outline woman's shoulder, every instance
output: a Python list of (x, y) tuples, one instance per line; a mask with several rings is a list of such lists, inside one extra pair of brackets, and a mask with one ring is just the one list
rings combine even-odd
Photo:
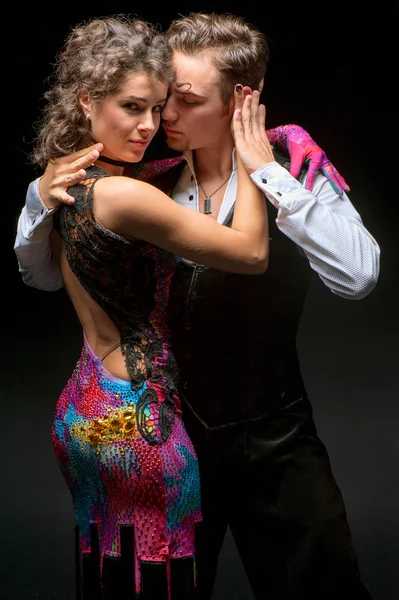
[[(137, 201), (144, 202), (148, 201), (149, 196), (154, 193), (159, 194), (159, 190), (150, 183), (129, 177), (125, 175), (108, 175), (101, 177), (97, 177), (97, 172), (93, 176), (93, 187), (96, 182), (94, 195), (96, 202), (108, 202), (111, 198), (115, 207), (120, 206), (131, 205), (132, 201)], [(88, 176), (90, 179), (90, 172)]]
[(125, 231), (127, 221), (148, 220), (151, 215), (151, 208), (158, 199), (157, 196), (164, 195), (156, 187), (148, 183), (122, 175), (109, 175), (106, 177), (98, 178), (93, 184), (88, 198), (87, 205), (95, 220), (102, 223), (105, 227), (119, 233)]
[(68, 193), (74, 197), (76, 201), (87, 199), (92, 195), (94, 185), (98, 180), (109, 177), (109, 174), (100, 167), (96, 165), (91, 165), (86, 168), (86, 172), (84, 178), (77, 183), (72, 186), (68, 187)]

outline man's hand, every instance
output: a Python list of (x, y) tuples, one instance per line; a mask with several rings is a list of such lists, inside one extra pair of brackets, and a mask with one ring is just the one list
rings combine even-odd
[(82, 180), (86, 174), (85, 169), (91, 164), (97, 160), (103, 147), (102, 143), (98, 143), (86, 148), (65, 157), (60, 158), (48, 164), (42, 177), (39, 182), (39, 193), (42, 200), (48, 209), (58, 208), (62, 203), (70, 205), (74, 203), (74, 198), (67, 193), (67, 188)]
[(305, 188), (311, 191), (314, 185), (316, 175), (318, 171), (322, 171), (330, 182), (333, 188), (338, 195), (342, 195), (344, 191), (350, 191), (349, 187), (343, 178), (329, 160), (324, 152), (303, 128), (297, 125), (289, 124), (266, 131), (270, 143), (274, 143), (285, 151), (289, 152), (291, 161), (290, 174), (297, 178), (304, 162), (309, 162), (309, 168)]
[(236, 86), (235, 93), (235, 109), (232, 126), (236, 149), (247, 172), (251, 174), (264, 165), (275, 160), (271, 146), (266, 134), (265, 125), (266, 108), (263, 104), (259, 105), (259, 99), (260, 93), (256, 90), (252, 91), (248, 86)]

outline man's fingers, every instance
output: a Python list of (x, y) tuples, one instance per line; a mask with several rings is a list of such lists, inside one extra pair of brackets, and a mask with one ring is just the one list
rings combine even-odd
[(85, 168), (89, 166), (93, 161), (97, 160), (103, 148), (103, 143), (97, 143), (85, 148), (68, 155), (54, 161), (55, 166), (58, 163), (62, 165), (64, 169), (69, 169), (69, 166), (74, 171), (80, 168)]
[(74, 204), (75, 200), (73, 197), (66, 194), (60, 194), (59, 196), (59, 200), (63, 203), (67, 205), (71, 205)]
[(103, 148), (103, 144), (99, 143), (97, 143), (82, 149), (73, 153), (73, 154), (66, 156), (63, 160), (67, 162), (73, 162), (90, 155), (91, 153), (95, 151), (99, 153), (101, 152)]
[[(73, 204), (75, 202), (74, 198), (67, 193), (67, 189), (72, 186), (78, 183), (85, 177), (86, 171), (82, 169), (75, 173), (59, 176), (56, 184), (55, 180), (51, 186), (51, 197), (64, 204), (69, 205)], [(50, 187), (47, 191), (50, 192)]]
[(91, 165), (95, 161), (99, 158), (100, 152), (98, 149), (94, 147), (88, 152), (82, 155), (72, 162), (67, 164), (71, 166), (71, 170), (75, 171), (80, 169), (84, 169)]
[(70, 166), (69, 172), (74, 172), (79, 170), (88, 168), (91, 164), (97, 160), (99, 156), (98, 150), (93, 150), (76, 160), (68, 166)]
[(84, 169), (80, 169), (79, 171), (65, 176), (63, 183), (61, 186), (67, 188), (77, 183), (82, 180), (85, 176), (86, 175), (86, 171)]

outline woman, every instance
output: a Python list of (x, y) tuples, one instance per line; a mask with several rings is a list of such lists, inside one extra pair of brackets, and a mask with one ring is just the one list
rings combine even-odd
[(199, 473), (195, 451), (183, 426), (177, 389), (178, 371), (170, 346), (165, 310), (170, 283), (179, 255), (221, 270), (245, 273), (261, 273), (267, 269), (269, 244), (266, 207), (262, 192), (253, 184), (242, 163), (249, 151), (261, 152), (265, 162), (275, 160), (265, 134), (265, 112), (257, 92), (245, 96), (238, 85), (232, 126), (237, 148), (238, 189), (234, 220), (230, 230), (204, 215), (178, 205), (156, 187), (121, 175), (126, 165), (139, 162), (159, 126), (161, 112), (173, 74), (164, 37), (143, 21), (111, 16), (74, 27), (58, 57), (53, 87), (46, 95), (47, 103), (38, 133), (32, 161), (43, 166), (50, 160), (80, 149), (95, 141), (102, 144), (102, 153), (94, 166), (88, 167), (84, 181), (68, 189), (76, 202), (59, 210), (52, 250), (58, 254), (65, 287), (83, 328), (84, 342), (79, 360), (58, 401), (53, 424), (53, 440), (56, 458), (73, 497), (78, 541), (77, 563), (78, 595), (82, 600), (136, 598), (166, 599), (191, 598), (195, 587), (195, 529), (201, 518)]

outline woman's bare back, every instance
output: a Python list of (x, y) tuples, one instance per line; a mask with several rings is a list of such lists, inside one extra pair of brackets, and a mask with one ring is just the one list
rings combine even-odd
[(126, 367), (125, 360), (120, 347), (120, 335), (117, 328), (110, 318), (106, 313), (90, 295), (71, 270), (61, 244), (60, 238), (57, 232), (53, 229), (52, 238), (52, 245), (53, 253), (58, 256), (60, 268), (67, 293), (72, 302), (88, 342), (95, 355), (101, 359), (105, 369), (118, 378), (128, 380), (130, 379)]

